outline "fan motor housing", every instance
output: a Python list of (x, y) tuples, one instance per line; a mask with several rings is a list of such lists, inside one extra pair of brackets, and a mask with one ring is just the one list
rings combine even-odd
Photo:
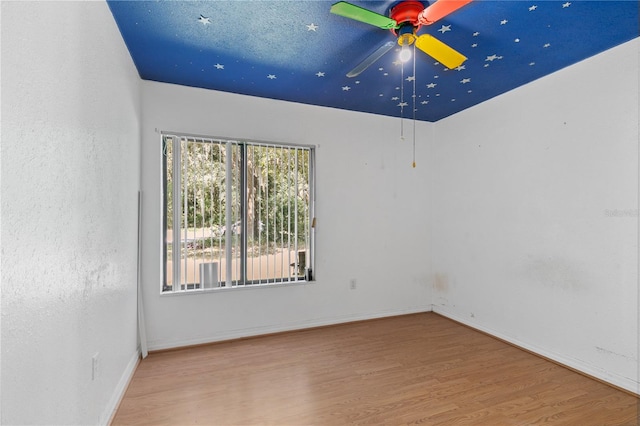
[[(400, 3), (390, 10), (389, 17), (398, 23), (400, 27), (407, 25), (411, 25), (416, 32), (422, 25), (418, 22), (418, 15), (426, 8), (420, 1), (414, 0), (408, 0)], [(392, 32), (397, 35), (396, 29), (392, 29)]]

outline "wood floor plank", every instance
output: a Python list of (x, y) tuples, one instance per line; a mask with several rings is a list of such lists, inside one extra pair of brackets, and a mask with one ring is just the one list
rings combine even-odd
[(350, 424), (485, 425), (489, 426), (546, 424), (590, 426), (611, 425), (638, 425), (638, 398), (432, 313), (423, 313), (266, 336), (151, 354), (140, 363), (113, 420), (113, 425), (337, 425)]

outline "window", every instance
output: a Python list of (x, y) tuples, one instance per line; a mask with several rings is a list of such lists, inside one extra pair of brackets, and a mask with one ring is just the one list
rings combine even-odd
[(163, 228), (164, 232), (163, 259), (164, 270), (162, 292), (200, 291), (209, 288), (275, 284), (310, 281), (313, 262), (313, 250), (314, 151), (312, 147), (296, 146), (163, 134), (162, 139), (163, 157)]

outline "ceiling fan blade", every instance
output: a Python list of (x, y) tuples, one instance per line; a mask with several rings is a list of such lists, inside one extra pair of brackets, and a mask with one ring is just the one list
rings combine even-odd
[(397, 27), (397, 22), (390, 18), (372, 11), (360, 7), (343, 1), (336, 3), (331, 6), (330, 12), (334, 14), (352, 19), (378, 27), (382, 29), (392, 29)]
[(438, 0), (426, 8), (420, 13), (419, 22), (424, 25), (429, 25), (445, 17), (451, 13), (471, 2), (473, 0)]
[(467, 58), (463, 55), (439, 40), (428, 34), (423, 34), (416, 39), (415, 46), (450, 69), (453, 69), (461, 65)]
[(345, 75), (348, 77), (354, 77), (360, 74), (395, 46), (398, 44), (392, 41), (389, 41), (380, 47), (370, 55), (366, 58), (352, 70)]

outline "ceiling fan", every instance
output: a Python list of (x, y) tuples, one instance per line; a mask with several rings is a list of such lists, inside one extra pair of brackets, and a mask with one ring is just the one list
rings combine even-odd
[[(397, 44), (401, 46), (400, 60), (406, 62), (411, 56), (410, 46), (415, 43), (416, 47), (450, 69), (460, 66), (467, 58), (463, 55), (444, 43), (429, 34), (417, 35), (417, 31), (424, 25), (431, 25), (472, 1), (473, 0), (438, 0), (425, 8), (422, 2), (415, 0), (403, 0), (391, 9), (388, 17), (343, 1), (333, 4), (330, 10), (331, 13), (375, 26), (382, 29), (389, 29), (397, 38)], [(356, 77), (395, 46), (396, 42), (390, 41), (381, 46), (347, 74), (347, 77)]]

